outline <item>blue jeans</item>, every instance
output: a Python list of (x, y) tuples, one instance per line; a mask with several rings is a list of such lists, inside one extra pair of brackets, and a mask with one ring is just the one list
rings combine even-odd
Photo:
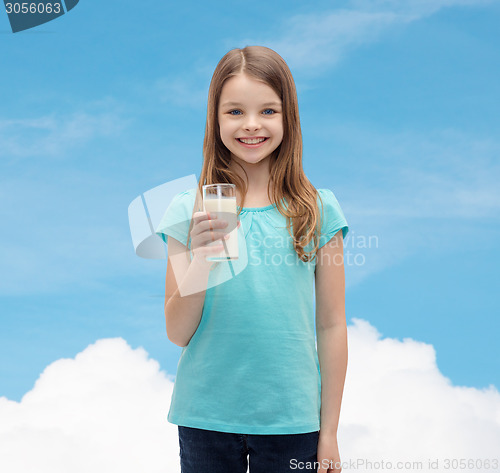
[(180, 453), (181, 473), (247, 473), (249, 457), (249, 473), (283, 473), (287, 472), (306, 473), (317, 473), (317, 448), (320, 431), (298, 434), (270, 435), (242, 434), (228, 433), (182, 426), (178, 426)]

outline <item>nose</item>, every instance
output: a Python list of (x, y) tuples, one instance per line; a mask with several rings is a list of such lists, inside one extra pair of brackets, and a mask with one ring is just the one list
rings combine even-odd
[(244, 125), (244, 129), (249, 132), (254, 132), (260, 129), (262, 127), (261, 126), (258, 119), (254, 116), (250, 114), (249, 113), (246, 120)]

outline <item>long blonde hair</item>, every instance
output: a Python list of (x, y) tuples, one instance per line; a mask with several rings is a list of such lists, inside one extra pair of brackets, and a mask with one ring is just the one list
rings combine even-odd
[[(311, 261), (315, 258), (318, 249), (320, 221), (317, 200), (318, 192), (305, 175), (302, 165), (302, 139), (296, 89), (292, 75), (286, 63), (281, 56), (271, 49), (261, 46), (248, 46), (242, 49), (237, 48), (230, 51), (220, 60), (213, 74), (208, 95), (207, 116), (203, 148), (204, 159), (199, 181), (193, 213), (202, 210), (202, 186), (215, 183), (231, 183), (235, 185), (243, 199), (240, 207), (244, 207), (247, 188), (245, 181), (228, 167), (231, 159), (230, 152), (221, 140), (218, 116), (219, 101), (224, 83), (231, 77), (242, 74), (265, 83), (271, 87), (282, 101), (283, 121), (283, 140), (270, 156), (270, 178), (267, 189), (269, 200), (274, 203), (281, 214), (286, 217), (287, 230), (293, 240), (293, 245), (299, 259), (305, 262)], [(313, 249), (307, 253), (304, 248), (313, 240)], [(287, 201), (288, 209), (281, 203), (284, 197)], [(191, 219), (189, 234), (193, 226), (193, 219)], [(293, 227), (293, 235), (289, 229)]]

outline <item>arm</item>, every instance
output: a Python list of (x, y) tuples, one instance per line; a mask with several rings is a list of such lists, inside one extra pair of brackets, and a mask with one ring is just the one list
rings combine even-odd
[[(318, 462), (322, 458), (327, 458), (334, 462), (340, 461), (337, 444), (337, 432), (343, 391), (347, 366), (347, 332), (345, 312), (345, 282), (343, 258), (343, 247), (342, 230), (339, 230), (330, 241), (318, 250), (316, 270), (316, 323), (318, 354), (321, 374), (321, 422), (320, 437), (318, 445)], [(336, 468), (330, 471), (338, 471)]]
[(186, 257), (187, 247), (168, 235), (168, 256), (165, 295), (165, 307), (166, 329), (169, 340), (181, 347), (186, 346), (197, 329), (200, 322), (204, 303), (210, 268), (196, 257), (190, 263)]
[(168, 338), (174, 343), (182, 347), (187, 346), (198, 327), (201, 319), (209, 280), (210, 271), (214, 263), (205, 258), (223, 250), (222, 241), (217, 246), (207, 246), (211, 242), (219, 240), (228, 236), (224, 230), (228, 223), (223, 219), (209, 219), (208, 212), (195, 212), (193, 216), (194, 222), (191, 232), (191, 240), (193, 256), (192, 261), (189, 255), (189, 248), (169, 235), (167, 244), (168, 250), (165, 303), (166, 326)]

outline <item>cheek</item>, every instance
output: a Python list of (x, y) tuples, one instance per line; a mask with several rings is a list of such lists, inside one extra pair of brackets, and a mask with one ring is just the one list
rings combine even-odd
[(221, 137), (224, 141), (228, 141), (230, 138), (230, 129), (229, 131), (227, 127), (221, 127)]
[(219, 126), (220, 130), (220, 136), (221, 140), (226, 147), (231, 146), (232, 142), (231, 138), (232, 138), (231, 130), (226, 126), (225, 126), (221, 122)]
[(233, 125), (229, 124), (224, 127), (221, 127), (221, 135), (226, 141), (231, 142), (234, 140), (235, 133), (237, 133), (238, 129), (238, 128)]
[(219, 122), (219, 127), (221, 135), (227, 135), (230, 131), (230, 124), (229, 124), (223, 119), (222, 118)]
[(284, 125), (280, 122), (275, 122), (277, 123), (273, 123), (273, 128), (274, 134), (278, 136), (282, 136), (284, 131), (283, 126)]

